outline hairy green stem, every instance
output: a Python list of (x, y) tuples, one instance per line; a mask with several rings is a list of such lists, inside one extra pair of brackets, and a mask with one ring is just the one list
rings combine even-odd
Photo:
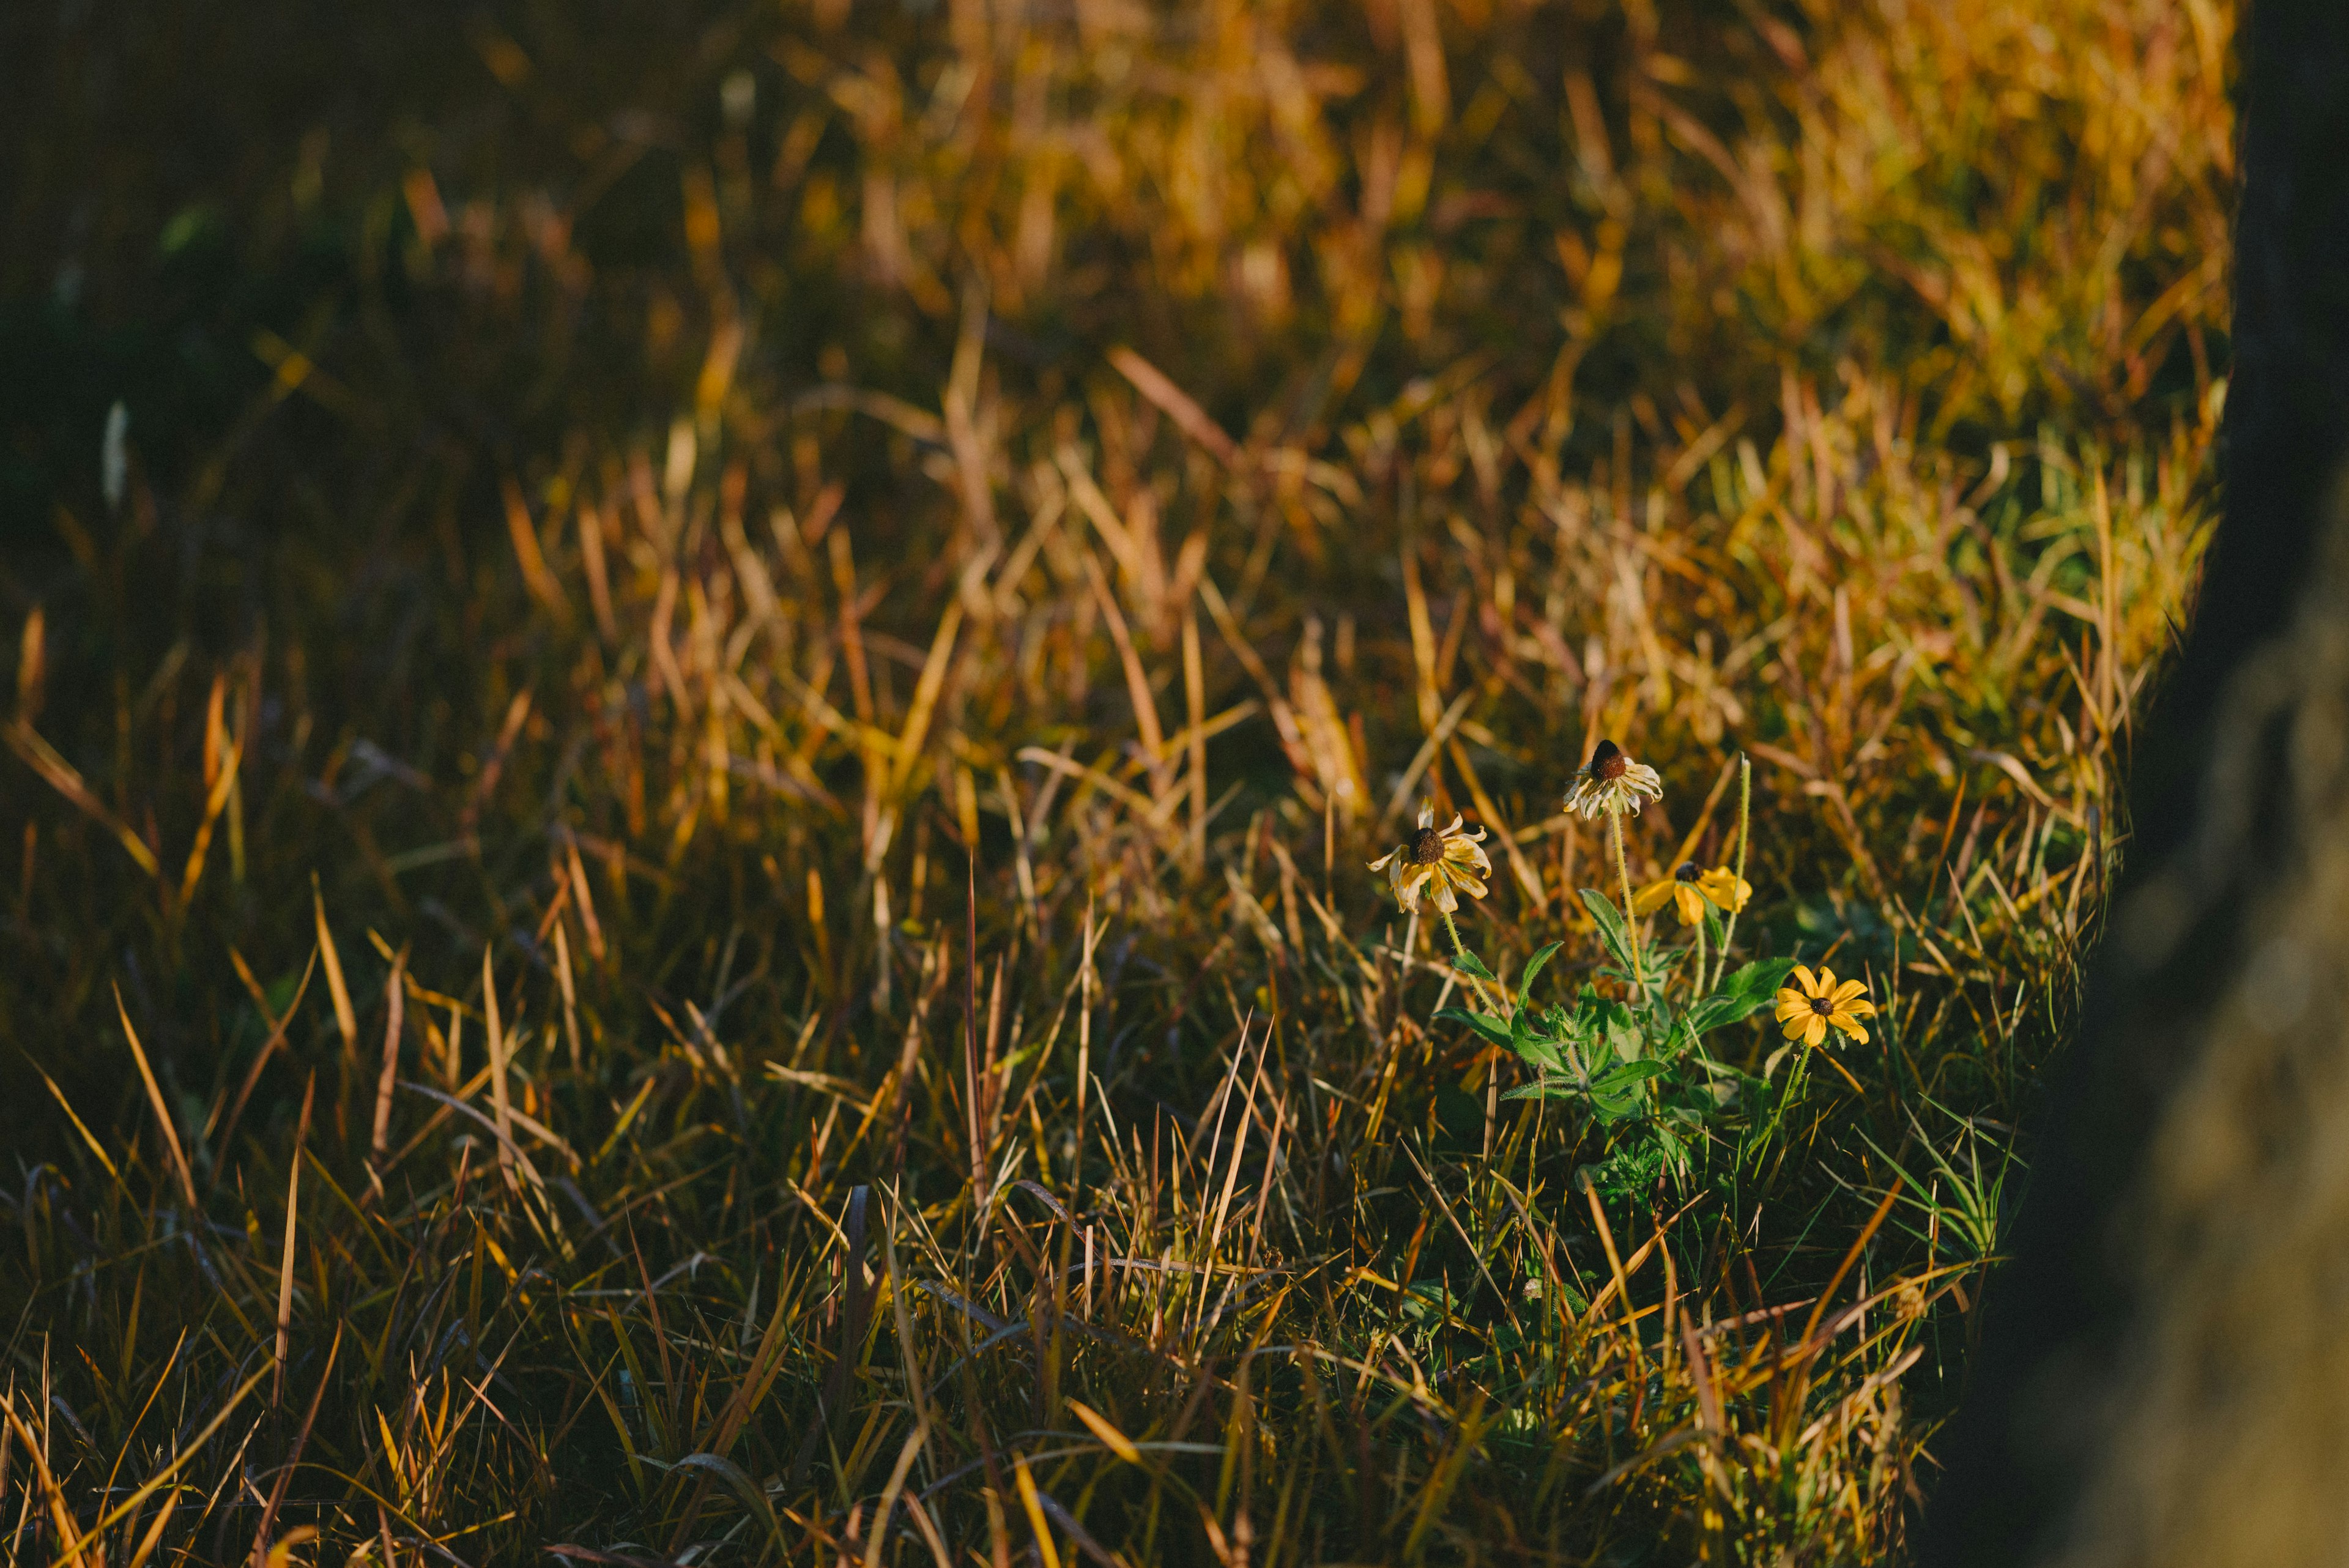
[(1623, 841), (1619, 813), (1610, 814), (1610, 841), (1622, 888), (1625, 925), (1633, 965), (1635, 983), (1644, 988), (1644, 971), (1636, 921), (1632, 909), (1632, 894)]
[(1713, 983), (1716, 989), (1724, 976), (1738, 914), (1738, 890), (1744, 887), (1747, 860), (1750, 817), (1751, 770), (1750, 759), (1740, 753), (1740, 789), (1736, 851), (1731, 891), (1731, 907), (1724, 926), (1724, 936), (1716, 962)]
[[(1506, 1016), (1485, 992), (1478, 977), (1474, 972), (1455, 964), (1468, 979), (1473, 989), (1488, 1013), (1506, 1022)], [(1465, 955), (1466, 950), (1454, 924), (1451, 911), (1439, 906), (1438, 909), (1453, 942), (1456, 958)]]

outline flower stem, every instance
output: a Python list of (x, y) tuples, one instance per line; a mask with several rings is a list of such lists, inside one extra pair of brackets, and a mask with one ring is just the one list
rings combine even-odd
[[(1708, 910), (1702, 910), (1694, 929), (1694, 948), (1695, 959), (1692, 989), (1692, 1002), (1707, 994), (1705, 983), (1707, 961), (1705, 922)], [(1692, 1006), (1690, 1012), (1682, 1014), (1680, 1026), (1686, 1033), (1688, 1046), (1695, 1051), (1701, 1058), (1706, 1056), (1701, 1036), (1693, 1026)]]
[(1738, 892), (1744, 886), (1747, 860), (1750, 815), (1750, 759), (1740, 753), (1740, 793), (1736, 852), (1731, 891), (1731, 907), (1724, 928), (1724, 936), (1715, 967), (1713, 984), (1717, 988), (1725, 971), (1738, 915)]
[(1635, 983), (1644, 988), (1644, 971), (1640, 954), (1638, 929), (1632, 909), (1633, 898), (1625, 854), (1619, 812), (1609, 815), (1611, 845), (1622, 888), (1625, 925), (1633, 965)]
[[(1460, 971), (1467, 977), (1473, 989), (1488, 1013), (1495, 1017), (1506, 1020), (1506, 1016), (1488, 995), (1475, 974), (1463, 967)], [(1449, 910), (1443, 909), (1439, 905), (1438, 910), (1451, 937), (1456, 958), (1465, 954), (1466, 950)]]

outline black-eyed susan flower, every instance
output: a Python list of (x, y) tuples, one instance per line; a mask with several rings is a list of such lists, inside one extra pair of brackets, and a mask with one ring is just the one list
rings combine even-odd
[(1775, 1015), (1788, 1041), (1799, 1041), (1809, 1048), (1821, 1044), (1830, 1026), (1860, 1044), (1870, 1038), (1860, 1020), (1876, 1014), (1875, 1005), (1865, 997), (1865, 983), (1853, 979), (1838, 983), (1832, 971), (1822, 967), (1816, 974), (1806, 966), (1797, 965), (1790, 975), (1795, 984), (1777, 992)]
[(1692, 862), (1682, 865), (1672, 876), (1639, 888), (1632, 901), (1636, 915), (1645, 916), (1670, 901), (1675, 906), (1681, 926), (1699, 926), (1707, 902), (1726, 913), (1735, 913), (1743, 909), (1752, 895), (1752, 886), (1725, 867), (1707, 870)]
[(1660, 799), (1663, 792), (1658, 771), (1633, 760), (1610, 740), (1601, 740), (1588, 763), (1574, 774), (1575, 781), (1565, 799), (1565, 806), (1588, 819), (1639, 813), (1646, 798)]
[(1371, 872), (1387, 871), (1392, 890), (1405, 911), (1415, 910), (1423, 891), (1445, 915), (1457, 909), (1460, 893), (1480, 900), (1489, 891), (1484, 878), (1491, 874), (1490, 861), (1479, 843), (1485, 836), (1485, 828), (1464, 829), (1462, 817), (1456, 815), (1448, 827), (1434, 827), (1433, 808), (1424, 808), (1419, 815), (1416, 829), (1408, 840), (1368, 866)]

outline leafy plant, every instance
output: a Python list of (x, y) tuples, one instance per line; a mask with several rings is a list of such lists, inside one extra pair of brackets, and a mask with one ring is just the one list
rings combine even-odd
[[(1791, 959), (1755, 959), (1725, 974), (1730, 933), (1712, 904), (1702, 905), (1693, 940), (1687, 947), (1640, 951), (1630, 908), (1620, 908), (1603, 891), (1585, 888), (1578, 894), (1609, 961), (1595, 971), (1611, 988), (1585, 983), (1563, 1004), (1533, 1002), (1535, 982), (1564, 944), (1554, 941), (1533, 954), (1519, 971), (1515, 1005), (1498, 1016), (1450, 1006), (1434, 1014), (1515, 1054), (1536, 1071), (1536, 1081), (1508, 1091), (1506, 1098), (1562, 1100), (1577, 1106), (1609, 1136), (1610, 1152), (1637, 1168), (1654, 1164), (1685, 1180), (1692, 1168), (1691, 1150), (1711, 1124), (1743, 1108), (1762, 1082), (1722, 1061), (1706, 1049), (1705, 1036), (1743, 1022), (1776, 1002), (1795, 962)], [(1750, 763), (1740, 759), (1741, 798), (1736, 861), (1744, 866), (1750, 815)], [(1483, 961), (1463, 947), (1456, 965), (1480, 981), (1496, 979)]]

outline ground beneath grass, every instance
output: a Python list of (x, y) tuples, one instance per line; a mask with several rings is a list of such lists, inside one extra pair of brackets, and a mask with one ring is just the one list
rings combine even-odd
[[(0, 895), (0, 1526), (17, 1562), (755, 1563), (1840, 1562), (1899, 1560), (2029, 1145), (2019, 1137), (2127, 836), (2114, 786), (2191, 589), (2224, 373), (2231, 8), (2108, 1), (1605, 5), (1467, 0), (1230, 5), (662, 5), (339, 16), (265, 0), (227, 11), (10, 16), (9, 244), (0, 258), (0, 577), (16, 674), (0, 790), (16, 867)], [(1482, 830), (1485, 896), (1406, 912), (1368, 863), (1411, 840), (1422, 807)], [(1662, 796), (1610, 831), (1562, 801), (1602, 739), (1658, 769)], [(1775, 993), (1820, 967), (1863, 984), (1876, 1013), (1788, 1048)], [(1742, 864), (1751, 902), (1628, 891)]]

